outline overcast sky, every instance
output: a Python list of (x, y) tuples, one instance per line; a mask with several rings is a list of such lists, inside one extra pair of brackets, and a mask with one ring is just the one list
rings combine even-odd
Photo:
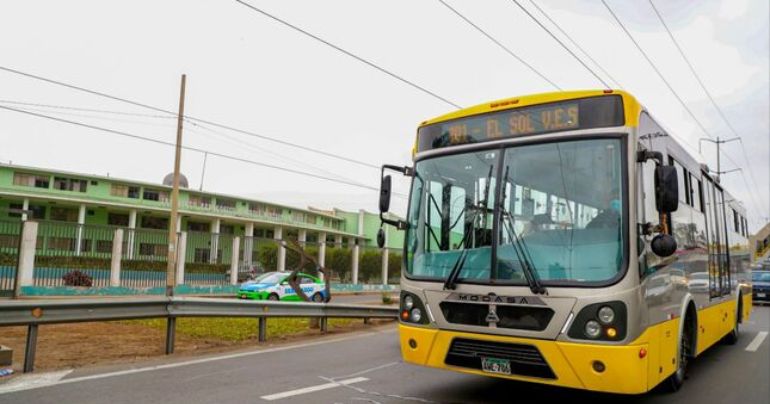
[[(188, 74), (186, 114), (375, 164), (409, 164), (416, 126), (423, 120), (454, 110), (451, 106), (302, 35), (232, 0), (124, 1), (7, 1), (0, 2), (0, 65), (172, 110), (177, 108), (180, 74)], [(437, 1), (282, 1), (248, 0), (251, 4), (303, 28), (463, 107), (527, 93), (554, 91), (552, 87)], [(770, 213), (768, 181), (770, 150), (769, 15), (768, 0), (654, 1), (724, 114), (743, 139), (748, 162), (739, 143), (724, 144), (723, 170), (742, 167), (746, 176), (727, 174), (722, 183), (748, 206), (751, 228), (756, 230)], [(0, 110), (0, 161), (156, 182), (173, 169), (173, 148)], [(564, 1), (534, 0), (624, 88), (636, 95), (661, 122), (697, 154), (698, 139), (705, 136), (617, 25), (599, 0)], [(203, 190), (255, 197), (291, 205), (376, 210), (377, 192), (209, 156)], [(452, 6), (564, 89), (598, 88), (602, 85), (510, 0), (446, 0)], [(733, 137), (689, 71), (647, 1), (606, 0), (712, 136)], [(187, 125), (185, 145), (378, 187), (379, 171), (231, 132)], [(160, 115), (145, 109), (81, 93), (0, 71), (0, 106), (13, 106), (9, 101)], [(176, 137), (173, 118), (111, 114), (24, 106), (36, 112), (167, 141)], [(183, 153), (182, 170), (194, 188), (200, 187), (203, 156), (195, 151)], [(704, 142), (702, 159), (715, 169), (714, 146)], [(552, 29), (528, 0), (519, 1)], [(396, 212), (402, 213), (405, 203), (395, 200)], [(575, 50), (594, 70), (598, 68)]]

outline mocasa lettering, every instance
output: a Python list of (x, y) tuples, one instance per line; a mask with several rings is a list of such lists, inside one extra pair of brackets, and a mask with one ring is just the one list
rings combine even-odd
[(539, 297), (533, 296), (500, 296), (492, 293), (484, 295), (457, 293), (453, 293), (446, 299), (448, 300), (483, 303), (502, 304), (531, 305), (547, 305)]

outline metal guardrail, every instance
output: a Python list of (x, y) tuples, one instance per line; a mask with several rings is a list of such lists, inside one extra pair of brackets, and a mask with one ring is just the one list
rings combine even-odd
[(176, 317), (247, 317), (259, 319), (258, 338), (261, 343), (266, 340), (267, 317), (310, 317), (320, 319), (320, 329), (324, 334), (327, 330), (328, 318), (362, 318), (366, 321), (371, 318), (397, 318), (399, 310), (395, 307), (337, 304), (299, 303), (182, 297), (144, 297), (134, 298), (73, 299), (61, 300), (17, 300), (0, 302), (0, 327), (26, 325), (28, 329), (24, 360), (24, 372), (31, 372), (34, 368), (37, 334), (39, 325), (50, 324), (152, 318), (167, 318), (166, 343), (166, 355), (174, 352)]

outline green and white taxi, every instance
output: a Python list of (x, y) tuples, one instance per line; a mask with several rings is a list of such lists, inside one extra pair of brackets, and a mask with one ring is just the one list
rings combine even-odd
[[(240, 299), (273, 300), (290, 301), (301, 301), (300, 297), (289, 283), (288, 278), (292, 272), (268, 272), (261, 275), (254, 280), (245, 282), (240, 286), (237, 296)], [(321, 279), (304, 273), (298, 273), (299, 284), (303, 292), (315, 302), (324, 302), (326, 297), (325, 284)]]

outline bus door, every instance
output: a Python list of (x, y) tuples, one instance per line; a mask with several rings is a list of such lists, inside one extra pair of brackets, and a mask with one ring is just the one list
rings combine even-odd
[(708, 175), (703, 175), (705, 193), (704, 198), (707, 223), (707, 231), (709, 286), (709, 294), (712, 299), (721, 296), (726, 289), (729, 295), (729, 273), (728, 264), (729, 264), (726, 238), (724, 202), (723, 192), (713, 181)]

